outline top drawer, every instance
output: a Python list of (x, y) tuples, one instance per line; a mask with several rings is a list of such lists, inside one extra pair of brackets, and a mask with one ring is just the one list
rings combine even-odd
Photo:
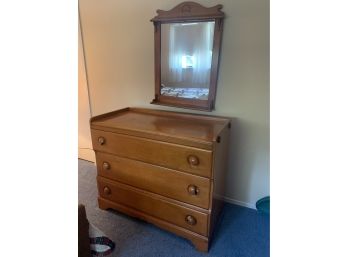
[(119, 156), (142, 161), (149, 163), (166, 167), (191, 173), (210, 178), (211, 177), (212, 161), (212, 152), (207, 150), (190, 147), (157, 141), (136, 137), (124, 135), (92, 129), (92, 141), (94, 150), (104, 152), (111, 153)]

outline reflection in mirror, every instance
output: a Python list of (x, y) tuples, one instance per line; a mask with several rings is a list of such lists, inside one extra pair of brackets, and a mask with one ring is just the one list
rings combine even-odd
[(161, 95), (172, 96), (186, 98), (208, 100), (210, 82), (214, 29), (215, 21), (207, 22), (181, 23), (171, 23), (161, 24)]

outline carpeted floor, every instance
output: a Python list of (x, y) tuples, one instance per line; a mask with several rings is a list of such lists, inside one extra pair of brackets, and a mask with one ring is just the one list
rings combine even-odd
[(96, 175), (96, 166), (90, 162), (79, 160), (79, 191), (78, 189), (79, 203), (85, 204), (88, 219), (94, 225), (102, 231), (117, 244), (112, 256), (135, 257), (194, 257), (198, 256), (231, 257), (264, 257), (269, 256), (269, 227), (270, 225), (269, 216), (258, 213), (254, 210), (230, 204), (226, 204), (224, 208), (220, 225), (216, 231), (208, 254), (196, 251), (189, 241), (174, 235), (145, 222), (132, 218), (115, 211), (106, 211), (98, 209), (97, 200)]

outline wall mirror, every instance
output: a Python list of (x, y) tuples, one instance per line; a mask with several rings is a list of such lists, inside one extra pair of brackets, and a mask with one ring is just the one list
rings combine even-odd
[(193, 2), (183, 2), (169, 11), (157, 10), (157, 16), (150, 20), (154, 23), (155, 35), (155, 97), (152, 103), (163, 105), (210, 111), (214, 109), (218, 74), (220, 49), (222, 36), (224, 14), (221, 10), (223, 5), (217, 5), (213, 7), (207, 8)]

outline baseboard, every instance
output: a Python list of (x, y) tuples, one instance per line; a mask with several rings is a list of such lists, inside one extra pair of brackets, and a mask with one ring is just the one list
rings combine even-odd
[(78, 151), (78, 158), (81, 159), (85, 160), (96, 163), (95, 155), (94, 151), (92, 149), (84, 148), (79, 148)]
[(229, 197), (223, 196), (215, 196), (220, 199), (221, 199), (226, 202), (229, 203), (237, 205), (248, 208), (256, 210), (256, 206), (254, 204), (248, 203), (233, 199)]

